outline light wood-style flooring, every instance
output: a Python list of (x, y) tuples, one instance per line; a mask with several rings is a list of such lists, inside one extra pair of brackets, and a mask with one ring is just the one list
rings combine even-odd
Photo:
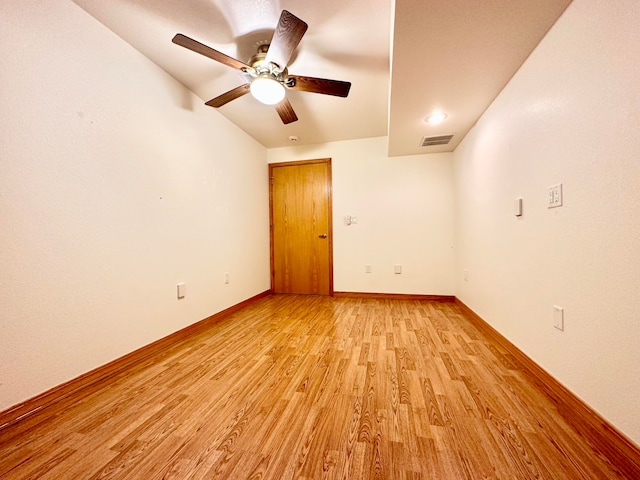
[(266, 297), (134, 368), (0, 432), (0, 479), (146, 479), (415, 479), (622, 479), (602, 455), (592, 449), (556, 412), (554, 405), (524, 376), (509, 354), (477, 332), (454, 302), (316, 297), (279, 295)]

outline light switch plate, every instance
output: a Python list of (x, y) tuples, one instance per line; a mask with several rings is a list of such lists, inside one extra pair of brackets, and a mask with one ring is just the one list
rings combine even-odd
[(518, 217), (522, 216), (523, 208), (523, 199), (521, 198), (517, 198), (514, 202), (514, 214), (517, 218)]
[(554, 305), (553, 307), (554, 311), (554, 327), (560, 331), (564, 331), (564, 312), (562, 307)]
[(554, 208), (559, 207), (563, 205), (562, 183), (560, 183), (555, 185), (548, 187), (548, 208)]

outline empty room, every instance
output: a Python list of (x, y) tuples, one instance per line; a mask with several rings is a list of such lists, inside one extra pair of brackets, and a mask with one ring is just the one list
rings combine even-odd
[(371, 0), (300, 2), (285, 0), (9, 0), (0, 2), (0, 480), (47, 479), (640, 479), (640, 38), (640, 3), (636, 0)]

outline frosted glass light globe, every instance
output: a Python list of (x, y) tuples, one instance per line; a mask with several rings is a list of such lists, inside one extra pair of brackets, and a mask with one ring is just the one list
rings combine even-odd
[(266, 77), (260, 77), (252, 81), (250, 87), (250, 91), (253, 97), (264, 104), (271, 105), (275, 105), (284, 99), (285, 95), (285, 89), (283, 85), (276, 80)]

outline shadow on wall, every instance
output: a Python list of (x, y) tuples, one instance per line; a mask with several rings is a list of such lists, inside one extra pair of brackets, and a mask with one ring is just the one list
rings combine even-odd
[(176, 88), (175, 79), (170, 77), (164, 79), (167, 85), (167, 89), (169, 94), (173, 99), (173, 103), (178, 106), (185, 110), (193, 112), (194, 110), (194, 103), (195, 95), (189, 90), (185, 87), (181, 88)]

